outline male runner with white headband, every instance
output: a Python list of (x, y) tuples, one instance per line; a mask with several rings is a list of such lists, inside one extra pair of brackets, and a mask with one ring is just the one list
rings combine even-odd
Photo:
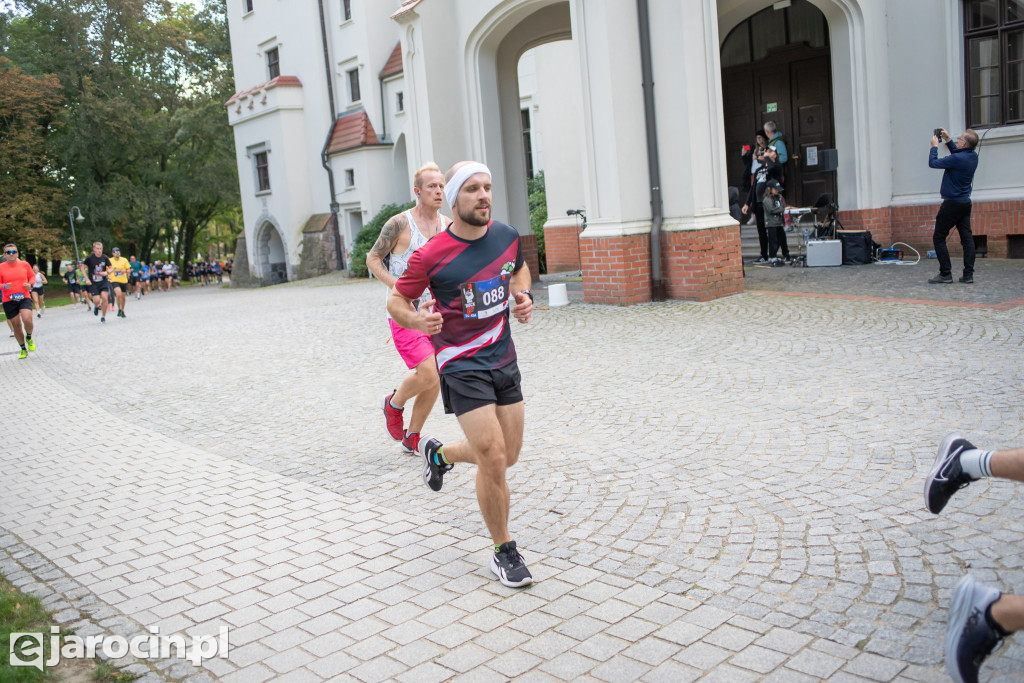
[[(524, 408), (520, 374), (509, 327), (510, 313), (521, 323), (530, 322), (533, 306), (530, 271), (525, 265), (517, 229), (491, 219), (491, 173), (483, 164), (468, 161), (455, 164), (445, 175), (445, 195), (453, 211), (453, 224), (414, 253), (403, 276), (396, 282), (388, 302), (388, 311), (400, 326), (429, 333), (435, 350), (445, 412), (455, 414), (467, 438), (447, 446), (427, 435), (420, 440), (419, 450), (424, 460), (423, 479), (431, 490), (441, 491), (444, 475), (457, 462), (477, 464), (476, 491), (479, 505), (495, 548), (490, 569), (505, 586), (522, 587), (534, 581), (508, 530), (510, 497), (505, 470), (517, 462), (523, 440)], [(412, 303), (429, 285), (434, 301), (421, 302), (418, 311)]]

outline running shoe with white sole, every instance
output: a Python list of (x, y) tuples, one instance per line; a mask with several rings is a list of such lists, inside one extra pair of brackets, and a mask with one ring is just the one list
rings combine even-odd
[(961, 579), (954, 592), (945, 642), (945, 659), (947, 671), (957, 683), (977, 683), (979, 670), (983, 662), (1002, 642), (1003, 638), (988, 622), (986, 615), (987, 608), (1001, 597), (1001, 591), (977, 582), (968, 574)]
[(26, 339), (26, 344), (27, 350), (32, 352), (36, 351), (36, 346), (33, 339)]
[(432, 490), (436, 492), (442, 490), (444, 474), (452, 469), (453, 465), (449, 464), (436, 464), (434, 460), (437, 453), (444, 445), (437, 439), (432, 437), (424, 437), (419, 440), (418, 449), (424, 460), (422, 475), (424, 483)]
[(963, 451), (976, 448), (959, 432), (955, 431), (947, 435), (940, 444), (933, 466), (925, 482), (924, 489), (924, 496), (927, 509), (934, 514), (941, 512), (953, 494), (975, 480), (963, 471), (959, 461), (959, 456)]
[(517, 549), (515, 541), (508, 541), (500, 546), (493, 556), (491, 566), (491, 570), (503, 585), (516, 588), (533, 584), (533, 578), (527, 567), (523, 558)]
[(418, 449), (420, 438), (420, 434), (417, 432), (409, 432), (407, 431), (401, 442), (403, 453), (409, 455), (415, 453)]

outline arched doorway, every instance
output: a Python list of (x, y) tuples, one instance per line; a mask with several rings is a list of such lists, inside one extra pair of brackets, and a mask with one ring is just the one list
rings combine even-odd
[(493, 215), (505, 219), (525, 234), (529, 234), (530, 218), (527, 191), (527, 173), (518, 77), (519, 58), (529, 49), (551, 42), (571, 39), (570, 9), (568, 0), (525, 0), (521, 2), (500, 5), (476, 27), (471, 36), (468, 51), (471, 89), (469, 101), (472, 110), (469, 118), (471, 149), (488, 163), (496, 189), (493, 204)]
[(281, 235), (275, 226), (271, 222), (265, 221), (259, 230), (256, 245), (256, 261), (258, 265), (259, 277), (267, 284), (279, 284), (288, 281), (286, 253)]
[(782, 9), (766, 8), (734, 26), (721, 44), (723, 105), (729, 184), (737, 184), (742, 177), (743, 169), (739, 151), (743, 145), (752, 144), (755, 132), (768, 120), (776, 120), (791, 157), (786, 166), (786, 195), (789, 204), (800, 206), (812, 205), (821, 194), (828, 194), (836, 201), (836, 172), (824, 169), (822, 150), (835, 148), (831, 53), (826, 16), (808, 0), (793, 0), (791, 5)]

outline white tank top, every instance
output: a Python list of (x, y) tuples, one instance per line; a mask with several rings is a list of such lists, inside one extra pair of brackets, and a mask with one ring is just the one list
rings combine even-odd
[[(427, 243), (428, 239), (419, 229), (413, 218), (411, 210), (407, 210), (404, 214), (409, 222), (411, 239), (410, 244), (407, 250), (401, 254), (390, 254), (388, 272), (393, 276), (397, 278), (401, 277), (407, 269), (409, 260), (414, 252), (423, 245)], [(425, 296), (429, 296), (429, 289), (426, 289), (421, 297)], [(391, 290), (389, 287), (387, 294), (390, 297)]]

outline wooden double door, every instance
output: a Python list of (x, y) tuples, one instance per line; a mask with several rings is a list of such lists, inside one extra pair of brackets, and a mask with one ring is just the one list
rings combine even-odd
[(828, 49), (815, 49), (804, 46), (788, 46), (770, 52), (767, 58), (757, 62), (725, 68), (722, 73), (725, 136), (728, 154), (727, 163), (729, 185), (739, 185), (743, 175), (741, 146), (755, 144), (754, 136), (767, 120), (775, 120), (789, 152), (789, 159), (785, 169), (785, 192), (787, 203), (792, 206), (810, 206), (823, 194), (830, 194), (833, 201), (837, 201), (835, 171), (823, 170), (823, 150), (834, 149), (834, 132), (830, 57)]

